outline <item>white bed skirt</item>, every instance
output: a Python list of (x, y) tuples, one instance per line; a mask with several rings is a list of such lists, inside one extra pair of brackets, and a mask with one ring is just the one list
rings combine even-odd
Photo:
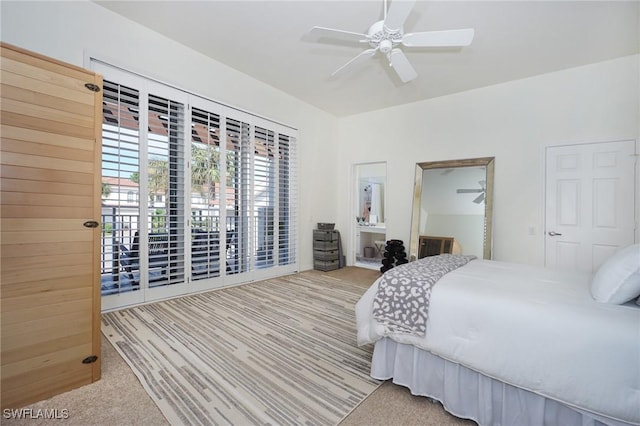
[(414, 395), (426, 396), (440, 401), (448, 412), (460, 418), (471, 419), (482, 425), (526, 426), (531, 425), (588, 426), (626, 426), (630, 424), (587, 413), (529, 391), (512, 386), (486, 376), (456, 363), (448, 361), (429, 352), (410, 345), (400, 344), (386, 337), (376, 342), (372, 359), (371, 376), (376, 379), (383, 380), (393, 379), (393, 383), (408, 387)]

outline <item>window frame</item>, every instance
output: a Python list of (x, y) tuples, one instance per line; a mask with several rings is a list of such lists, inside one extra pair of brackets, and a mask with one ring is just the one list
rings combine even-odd
[[(247, 204), (241, 210), (248, 224), (242, 243), (247, 249), (246, 268), (233, 274), (227, 274), (225, 256), (220, 255), (221, 269), (218, 277), (193, 281), (191, 274), (191, 250), (184, 249), (184, 282), (179, 285), (170, 285), (171, 289), (154, 289), (141, 280), (140, 290), (134, 295), (119, 294), (103, 296), (103, 311), (164, 298), (298, 272), (298, 238), (299, 232), (296, 149), (298, 138), (296, 129), (236, 108), (120, 68), (90, 57), (91, 69), (103, 75), (104, 80), (132, 87), (140, 91), (140, 132), (139, 136), (141, 169), (149, 163), (147, 158), (149, 125), (146, 118), (149, 113), (149, 95), (158, 96), (184, 103), (183, 141), (184, 183), (182, 192), (184, 212), (184, 243), (187, 248), (191, 245), (192, 183), (191, 174), (192, 124), (192, 109), (196, 108), (219, 116), (220, 129), (219, 180), (220, 184), (219, 219), (221, 224), (227, 224), (227, 207), (228, 182), (227, 151), (229, 140), (227, 129), (228, 120), (235, 120), (248, 125), (248, 139), (241, 170), (242, 185), (248, 185), (242, 200), (236, 200)], [(265, 129), (269, 135), (273, 157), (267, 190), (272, 193), (273, 205), (267, 207), (268, 226), (273, 234), (270, 246), (274, 252), (269, 264), (256, 264), (257, 241), (256, 170), (256, 129)], [(140, 202), (139, 218), (149, 218), (147, 172), (140, 169), (140, 181), (137, 198), (148, 202)], [(148, 252), (147, 238), (140, 238), (140, 253)], [(140, 275), (147, 273), (148, 264), (141, 259)], [(220, 232), (220, 241), (227, 241), (225, 231)], [(279, 206), (283, 191), (287, 194), (282, 201), (287, 206)], [(284, 225), (280, 211), (286, 211)], [(286, 256), (278, 256), (280, 250), (286, 250)], [(281, 159), (284, 148), (288, 159)], [(286, 140), (286, 146), (280, 146), (280, 140)], [(287, 226), (287, 231), (281, 234), (282, 226)], [(146, 231), (140, 233), (141, 237), (146, 236)], [(287, 165), (287, 170), (282, 170), (283, 165)]]

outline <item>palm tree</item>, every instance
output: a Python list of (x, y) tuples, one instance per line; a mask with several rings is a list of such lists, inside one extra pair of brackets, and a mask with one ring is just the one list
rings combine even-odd
[(101, 195), (103, 199), (104, 199), (108, 198), (111, 193), (111, 188), (109, 184), (104, 182), (102, 182)]
[(205, 193), (204, 189), (206, 184), (208, 190), (208, 199), (211, 200), (215, 198), (215, 184), (219, 182), (219, 153), (217, 149), (205, 148), (198, 147), (195, 143), (192, 146), (192, 175), (191, 180), (193, 189), (199, 191), (204, 197)]
[[(203, 196), (207, 195), (209, 199), (215, 199), (216, 185), (219, 181), (220, 176), (219, 171), (219, 151), (216, 149), (208, 149), (192, 144), (192, 160), (191, 175), (192, 189), (199, 191)], [(161, 194), (167, 199), (168, 195), (168, 190), (169, 172), (168, 161), (164, 159), (150, 159), (148, 163), (148, 192), (152, 206), (156, 195)], [(139, 184), (139, 172), (135, 172), (130, 175), (130, 179), (134, 182)]]
[[(160, 194), (164, 195), (164, 199), (166, 200), (168, 195), (168, 173), (169, 175), (168, 161), (163, 159), (150, 159), (148, 162), (148, 195), (152, 206), (154, 204), (156, 195)], [(138, 184), (140, 183), (139, 176), (139, 172), (135, 172), (130, 175), (130, 179), (134, 182)]]

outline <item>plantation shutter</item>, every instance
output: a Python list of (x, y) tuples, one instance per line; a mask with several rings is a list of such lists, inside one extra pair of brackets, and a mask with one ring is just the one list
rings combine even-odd
[(140, 142), (139, 127), (139, 91), (104, 79), (103, 86), (102, 162), (102, 196), (103, 204), (102, 213), (101, 270), (103, 275), (110, 274), (112, 279), (103, 285), (102, 294), (115, 294), (136, 289), (140, 283), (126, 277), (120, 278), (119, 266), (139, 262), (139, 253), (132, 250), (134, 231), (138, 229), (140, 214), (139, 171)]
[(282, 266), (296, 264), (297, 240), (297, 203), (297, 178), (295, 142), (294, 138), (284, 134), (278, 134), (278, 141), (278, 245), (278, 264)]
[(147, 158), (149, 204), (148, 213), (148, 222), (150, 226), (148, 232), (149, 270), (149, 280), (152, 286), (180, 283), (184, 281), (185, 237), (185, 225), (184, 208), (185, 204), (184, 135), (184, 104), (150, 94), (148, 100), (148, 117)]
[(198, 280), (220, 276), (220, 239), (221, 235), (220, 222), (220, 207), (221, 191), (220, 176), (220, 116), (197, 108), (192, 108), (191, 167), (191, 234), (192, 242), (191, 263), (193, 280)]
[(228, 252), (227, 259), (227, 274), (231, 275), (250, 271), (250, 258), (249, 254), (250, 236), (250, 193), (251, 173), (250, 162), (251, 158), (250, 145), (250, 124), (228, 118), (226, 122), (227, 139), (226, 164), (227, 185), (226, 196), (227, 223), (226, 228)]
[(274, 265), (274, 238), (275, 228), (274, 224), (275, 196), (275, 164), (274, 157), (275, 133), (271, 131), (256, 126), (254, 142), (253, 189), (254, 195), (253, 200), (254, 204), (253, 211), (254, 235), (254, 263), (256, 268), (265, 268)]

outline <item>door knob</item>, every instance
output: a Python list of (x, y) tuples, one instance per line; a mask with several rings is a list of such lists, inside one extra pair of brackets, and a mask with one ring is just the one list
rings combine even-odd
[(549, 234), (547, 235), (552, 236), (560, 236), (563, 234), (559, 233), (552, 231), (551, 231), (547, 233)]
[(99, 223), (96, 221), (91, 220), (83, 223), (83, 227), (84, 226), (88, 228), (95, 228), (99, 226)]

